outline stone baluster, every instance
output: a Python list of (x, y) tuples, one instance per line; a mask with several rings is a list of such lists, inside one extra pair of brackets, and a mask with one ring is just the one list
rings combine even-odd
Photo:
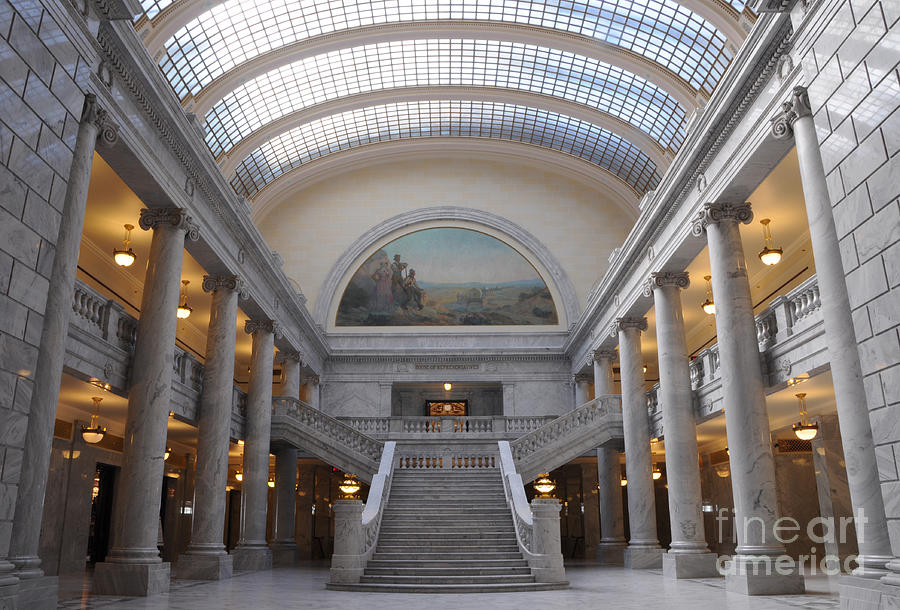
[(0, 551), (0, 588), (14, 585), (19, 580), (18, 598), (56, 600), (57, 578), (45, 578), (38, 555), (44, 500), (50, 461), (50, 457), (73, 295), (94, 151), (98, 142), (110, 145), (117, 141), (117, 129), (108, 120), (106, 111), (100, 108), (93, 93), (85, 97), (80, 123), (78, 127), (51, 269), (37, 360), (35, 369), (17, 491), (11, 533), (0, 533), (0, 549), (4, 550), (8, 543), (10, 562), (3, 559), (7, 553)]
[(272, 565), (272, 554), (266, 540), (271, 415), (272, 411), (272, 376), (275, 336), (281, 333), (273, 320), (246, 320), (245, 331), (252, 335), (251, 371), (248, 390), (243, 469), (240, 541), (232, 553), (235, 571), (247, 571), (269, 569)]
[(178, 578), (198, 580), (217, 580), (231, 577), (233, 569), (231, 556), (227, 554), (223, 541), (226, 506), (226, 489), (228, 474), (228, 456), (233, 396), (234, 360), (238, 303), (239, 296), (245, 299), (249, 296), (242, 280), (236, 276), (205, 276), (202, 285), (203, 291), (212, 293), (211, 315), (208, 330), (205, 362), (199, 412), (198, 433), (198, 448), (191, 542), (187, 550), (178, 560), (176, 574)]
[(777, 139), (794, 136), (817, 276), (818, 292), (817, 304), (821, 306), (852, 504), (859, 548), (858, 566), (852, 574), (866, 578), (883, 578), (886, 583), (900, 586), (900, 560), (893, 557), (887, 525), (884, 500), (880, 483), (873, 438), (849, 298), (832, 207), (815, 126), (806, 89), (798, 86), (792, 92), (791, 99), (783, 104), (782, 111), (773, 121), (773, 134)]
[(94, 591), (104, 595), (150, 595), (167, 591), (169, 587), (169, 564), (161, 561), (157, 547), (160, 499), (170, 404), (179, 292), (185, 236), (195, 240), (199, 238), (198, 230), (184, 210), (176, 208), (142, 209), (139, 224), (143, 230), (154, 230), (146, 274), (129, 393), (122, 472), (119, 477), (111, 549), (106, 560), (95, 567)]
[(650, 446), (650, 422), (647, 408), (641, 344), (641, 332), (647, 330), (647, 319), (642, 317), (624, 317), (616, 320), (611, 333), (619, 339), (623, 419), (628, 497), (629, 522), (631, 537), (624, 553), (624, 566), (633, 569), (660, 568), (662, 554), (657, 535), (655, 496), (652, 477), (652, 458)]
[[(613, 447), (599, 447), (597, 451), (598, 469), (598, 488), (600, 512), (601, 539), (597, 549), (597, 560), (603, 565), (624, 565), (624, 550), (627, 545), (624, 535), (624, 523), (621, 481), (621, 470), (618, 450)], [(595, 396), (599, 397), (614, 393), (613, 364), (617, 356), (615, 350), (597, 350), (593, 352), (593, 364)]]
[(665, 456), (672, 541), (668, 552), (663, 555), (663, 571), (666, 578), (697, 578), (717, 576), (716, 555), (710, 552), (705, 541), (703, 516), (701, 510), (702, 499), (693, 397), (680, 291), (689, 285), (688, 273), (652, 273), (644, 289), (645, 296), (654, 296), (660, 382), (657, 398), (662, 407), (663, 428), (665, 432)]
[(723, 390), (727, 440), (730, 452), (732, 482), (738, 543), (730, 569), (726, 575), (726, 588), (730, 591), (752, 594), (801, 593), (804, 589), (803, 578), (796, 569), (775, 569), (776, 558), (784, 556), (785, 548), (775, 537), (778, 514), (774, 464), (765, 396), (749, 282), (738, 223), (750, 223), (753, 215), (748, 203), (706, 203), (693, 222), (693, 233), (698, 236), (706, 235), (711, 266), (712, 283), (716, 304), (716, 324), (718, 331), (718, 359)]
[[(275, 494), (274, 539), (271, 545), (273, 565), (280, 566), (286, 566), (293, 565), (298, 558), (298, 549), (295, 539), (296, 489), (298, 465), (298, 450), (293, 447), (279, 447), (275, 452), (276, 459), (275, 484)], [(297, 375), (298, 383), (295, 389), (299, 391), (299, 369)]]

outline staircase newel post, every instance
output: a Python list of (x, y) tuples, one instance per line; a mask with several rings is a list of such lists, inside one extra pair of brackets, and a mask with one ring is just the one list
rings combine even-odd
[(363, 502), (355, 499), (338, 499), (333, 506), (335, 523), (334, 536), (334, 552), (332, 556), (330, 575), (330, 583), (359, 583), (365, 567), (364, 550), (365, 542), (362, 524)]
[(559, 500), (555, 498), (534, 498), (531, 503), (531, 508), (533, 516), (533, 553), (542, 557), (540, 563), (530, 565), (536, 582), (543, 583), (560, 583), (566, 581), (561, 548), (560, 521), (560, 513), (561, 505)]

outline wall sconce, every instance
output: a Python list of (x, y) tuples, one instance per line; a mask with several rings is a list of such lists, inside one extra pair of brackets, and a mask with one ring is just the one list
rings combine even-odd
[(556, 487), (556, 483), (549, 477), (549, 473), (542, 473), (538, 475), (538, 479), (534, 482), (533, 487), (539, 494), (538, 498), (553, 498), (552, 494)]
[(705, 275), (704, 278), (706, 282), (706, 299), (701, 305), (704, 312), (709, 315), (715, 315), (715, 305), (713, 299), (711, 284), (711, 275)]
[(772, 247), (772, 236), (770, 226), (771, 219), (765, 218), (759, 222), (763, 225), (764, 247), (758, 254), (759, 258), (765, 265), (770, 266), (776, 265), (782, 260), (783, 250), (779, 248)]
[(192, 309), (188, 304), (186, 298), (186, 290), (190, 280), (182, 280), (182, 288), (180, 298), (180, 303), (176, 312), (176, 317), (179, 319), (187, 319), (191, 315)]
[(818, 432), (818, 423), (809, 424), (805, 398), (807, 393), (799, 393), (795, 395), (797, 397), (801, 418), (800, 422), (792, 426), (795, 435), (799, 440), (809, 441), (816, 437)]
[(130, 224), (124, 224), (125, 234), (123, 241), (123, 245), (121, 249), (114, 249), (113, 255), (114, 257), (114, 261), (121, 267), (129, 267), (136, 261), (136, 255), (130, 246), (131, 240), (131, 232), (134, 228), (134, 226)]
[(82, 426), (81, 434), (84, 441), (91, 444), (95, 444), (101, 442), (105, 436), (106, 428), (99, 425), (98, 420), (100, 403), (104, 400), (100, 397), (92, 397), (93, 407), (89, 427)]

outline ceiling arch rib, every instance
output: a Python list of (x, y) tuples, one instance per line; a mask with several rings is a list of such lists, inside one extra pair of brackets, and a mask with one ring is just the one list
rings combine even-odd
[(702, 17), (671, 0), (594, 0), (588, 3), (545, 3), (528, 0), (446, 0), (440, 3), (423, 0), (371, 0), (355, 2), (294, 2), (290, 0), (267, 0), (250, 3), (230, 0), (214, 6), (176, 32), (167, 43), (159, 65), (180, 98), (195, 94), (214, 79), (232, 68), (261, 54), (309, 37), (368, 25), (427, 20), (473, 20), (529, 25), (584, 35), (642, 56), (676, 73), (698, 91), (710, 94), (733, 56), (723, 35)]
[(395, 102), (406, 102), (460, 98), (470, 101), (485, 101), (537, 107), (591, 123), (621, 136), (636, 146), (649, 157), (660, 173), (669, 165), (670, 159), (658, 143), (644, 132), (612, 115), (578, 103), (542, 94), (494, 87), (429, 86), (387, 89), (342, 97), (310, 106), (283, 116), (254, 131), (238, 142), (226, 153), (218, 158), (221, 171), (230, 180), (238, 165), (257, 148), (273, 138), (302, 124), (355, 109)]
[(253, 221), (257, 223), (271, 211), (298, 192), (322, 180), (331, 179), (340, 173), (378, 164), (435, 157), (442, 159), (456, 157), (513, 162), (543, 170), (549, 170), (602, 192), (633, 220), (637, 220), (639, 197), (633, 189), (616, 175), (585, 160), (560, 151), (519, 142), (480, 138), (436, 137), (384, 141), (370, 144), (316, 159), (291, 170), (278, 179), (267, 184), (251, 202)]
[(598, 126), (570, 117), (541, 109), (507, 104), (461, 100), (428, 100), (416, 102), (395, 103), (357, 109), (303, 124), (264, 143), (240, 163), (230, 183), (237, 193), (250, 199), (265, 186), (294, 168), (315, 159), (375, 142), (441, 136), (493, 139), (525, 143), (555, 150), (584, 159), (615, 174), (640, 195), (654, 188), (660, 179), (656, 166), (643, 152), (621, 137)]
[(618, 68), (580, 56), (547, 48), (499, 41), (455, 40), (436, 39), (398, 41), (343, 49), (284, 66), (243, 84), (223, 98), (205, 116), (208, 143), (214, 156), (226, 153), (239, 141), (270, 122), (309, 106), (346, 96), (389, 88), (432, 86), (472, 86), (522, 90), (579, 103), (614, 116), (647, 133), (663, 148), (677, 150), (683, 140), (684, 110), (668, 94), (641, 78)]
[(305, 61), (311, 58), (345, 49), (395, 41), (425, 39), (455, 39), (497, 41), (542, 47), (587, 58), (595, 62), (615, 66), (626, 72), (638, 74), (671, 96), (688, 114), (699, 106), (697, 93), (690, 84), (673, 72), (633, 52), (580, 35), (550, 30), (546, 28), (477, 22), (459, 22), (446, 21), (391, 24), (373, 26), (313, 37), (265, 53), (234, 67), (209, 83), (194, 96), (184, 99), (186, 109), (202, 117), (220, 100), (242, 84), (284, 65)]

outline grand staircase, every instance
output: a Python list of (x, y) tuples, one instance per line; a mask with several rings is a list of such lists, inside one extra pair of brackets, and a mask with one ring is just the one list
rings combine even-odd
[(541, 590), (565, 588), (566, 584), (537, 584), (518, 546), (512, 517), (504, 496), (503, 485), (499, 468), (471, 470), (395, 470), (388, 503), (385, 508), (377, 546), (358, 584), (328, 584), (329, 589), (361, 591), (441, 593), (472, 593)]

